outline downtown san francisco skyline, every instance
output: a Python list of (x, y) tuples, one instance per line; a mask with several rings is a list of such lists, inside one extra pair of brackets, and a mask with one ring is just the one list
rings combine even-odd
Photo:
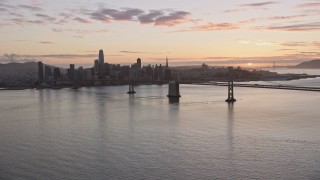
[(298, 0), (264, 1), (245, 0), (237, 1), (213, 1), (201, 0), (197, 1), (189, 0), (184, 1), (172, 0), (159, 1), (139, 0), (106, 1), (86, 0), (55, 1), (41, 0), (0, 0), (0, 31), (1, 35), (0, 64), (12, 61), (19, 62), (34, 60), (40, 60), (50, 64), (91, 64), (97, 57), (98, 49), (104, 49), (106, 62), (117, 64), (129, 64), (139, 57), (147, 64), (163, 63), (167, 55), (171, 63), (179, 65), (192, 64), (205, 62), (209, 64), (223, 64), (224, 62), (257, 66), (274, 61), (284, 64), (297, 64), (298, 61), (315, 59), (320, 57), (320, 23), (319, 19), (320, 11), (320, 0)]

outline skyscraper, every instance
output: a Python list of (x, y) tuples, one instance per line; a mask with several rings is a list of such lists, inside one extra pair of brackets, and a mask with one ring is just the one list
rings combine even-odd
[(168, 65), (168, 57), (166, 57), (166, 68), (167, 70), (169, 66)]
[(166, 68), (164, 72), (165, 78), (165, 80), (169, 81), (170, 79), (171, 81), (171, 75), (172, 77), (171, 73), (172, 75), (171, 70), (170, 68)]
[(169, 81), (170, 79), (171, 81), (171, 69), (169, 68), (168, 61), (168, 57), (166, 57), (166, 65), (164, 73), (166, 74), (164, 74), (165, 76), (165, 80)]
[(103, 66), (104, 62), (104, 55), (103, 50), (99, 50), (99, 62), (100, 66)]
[(54, 70), (54, 80), (58, 80), (60, 77), (60, 69), (57, 67), (55, 67)]
[(99, 60), (98, 59), (94, 61), (94, 74), (98, 73), (99, 71)]
[(158, 66), (156, 63), (154, 70), (153, 80), (156, 81), (158, 80), (158, 74), (159, 76), (158, 70)]
[(43, 69), (43, 64), (40, 60), (38, 63), (38, 78), (39, 82), (43, 82), (43, 74), (44, 76)]
[(158, 80), (161, 81), (163, 80), (163, 68), (161, 64), (160, 64), (158, 68)]
[(139, 57), (137, 60), (137, 68), (140, 69), (141, 69), (141, 59)]
[(69, 78), (71, 80), (75, 80), (75, 65), (74, 64), (70, 64), (70, 69), (69, 73), (70, 71)]
[(102, 76), (103, 78), (105, 69), (104, 64), (104, 55), (103, 50), (100, 50), (99, 53), (99, 60), (98, 58), (99, 62), (99, 68), (98, 73), (101, 78)]
[(50, 66), (45, 66), (45, 81), (47, 81), (52, 80), (50, 79), (52, 75), (51, 68)]

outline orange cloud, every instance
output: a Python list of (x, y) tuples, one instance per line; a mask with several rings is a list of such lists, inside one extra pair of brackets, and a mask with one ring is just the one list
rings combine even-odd
[(184, 32), (201, 31), (213, 31), (230, 30), (238, 29), (240, 28), (237, 24), (229, 23), (207, 23), (207, 24), (191, 27), (189, 29), (185, 29), (176, 31), (171, 31), (174, 32)]

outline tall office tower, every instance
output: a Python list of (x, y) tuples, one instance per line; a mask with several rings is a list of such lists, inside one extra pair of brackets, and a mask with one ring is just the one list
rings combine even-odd
[(141, 69), (141, 59), (139, 57), (137, 60), (137, 68), (140, 69)]
[(92, 78), (92, 69), (90, 68), (91, 69), (86, 69), (84, 70), (83, 79), (86, 80), (91, 80)]
[(158, 80), (158, 74), (159, 76), (158, 70), (158, 66), (156, 63), (154, 70), (154, 74), (153, 79), (154, 81)]
[(165, 80), (169, 81), (170, 79), (171, 81), (172, 74), (171, 69), (167, 68), (166, 68), (164, 72)]
[(51, 67), (49, 66), (45, 66), (45, 81), (49, 81), (51, 76), (52, 76), (51, 69)]
[(159, 81), (163, 80), (163, 68), (161, 64), (160, 65), (158, 68), (158, 79)]
[(99, 68), (98, 73), (100, 77), (104, 76), (104, 69), (105, 71), (104, 64), (104, 55), (103, 50), (100, 50), (99, 53)]
[(104, 64), (104, 55), (103, 50), (99, 50), (99, 64), (102, 65)]
[(109, 76), (110, 76), (110, 69), (111, 65), (107, 63), (105, 63), (104, 66), (104, 72), (103, 70), (104, 75)]
[(99, 67), (99, 63), (98, 59), (94, 61), (94, 74), (98, 73)]
[(166, 57), (166, 66), (164, 72), (164, 79), (168, 81), (171, 80), (171, 75), (172, 77), (171, 73), (171, 69), (169, 68), (168, 61), (168, 57)]
[(40, 60), (38, 63), (38, 78), (39, 82), (43, 82), (43, 74), (44, 76), (43, 71), (43, 64)]
[(166, 69), (168, 69), (169, 68), (168, 63), (168, 57), (166, 57)]
[(57, 67), (55, 67), (54, 70), (54, 80), (56, 80), (60, 79), (60, 69)]
[(70, 71), (69, 78), (71, 80), (75, 80), (75, 65), (74, 64), (70, 64), (70, 69), (69, 73)]
[(83, 67), (81, 66), (77, 69), (76, 74), (76, 79), (79, 80), (83, 80), (84, 72)]
[(152, 69), (151, 65), (149, 65), (145, 68), (145, 72), (147, 76), (152, 77), (153, 77), (153, 67)]

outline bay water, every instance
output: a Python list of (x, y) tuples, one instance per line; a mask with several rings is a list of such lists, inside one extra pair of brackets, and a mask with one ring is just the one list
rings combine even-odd
[(135, 88), (137, 94), (127, 95), (128, 86), (115, 86), (82, 88), (75, 90), (66, 88), (58, 90), (45, 90), (0, 91), (0, 179), (319, 179), (320, 175), (320, 93), (316, 92), (245, 88), (235, 88), (235, 97), (238, 101), (233, 104), (226, 103), (227, 87), (192, 85), (180, 85), (181, 99), (177, 102), (170, 102), (167, 96), (168, 85), (142, 85)]

